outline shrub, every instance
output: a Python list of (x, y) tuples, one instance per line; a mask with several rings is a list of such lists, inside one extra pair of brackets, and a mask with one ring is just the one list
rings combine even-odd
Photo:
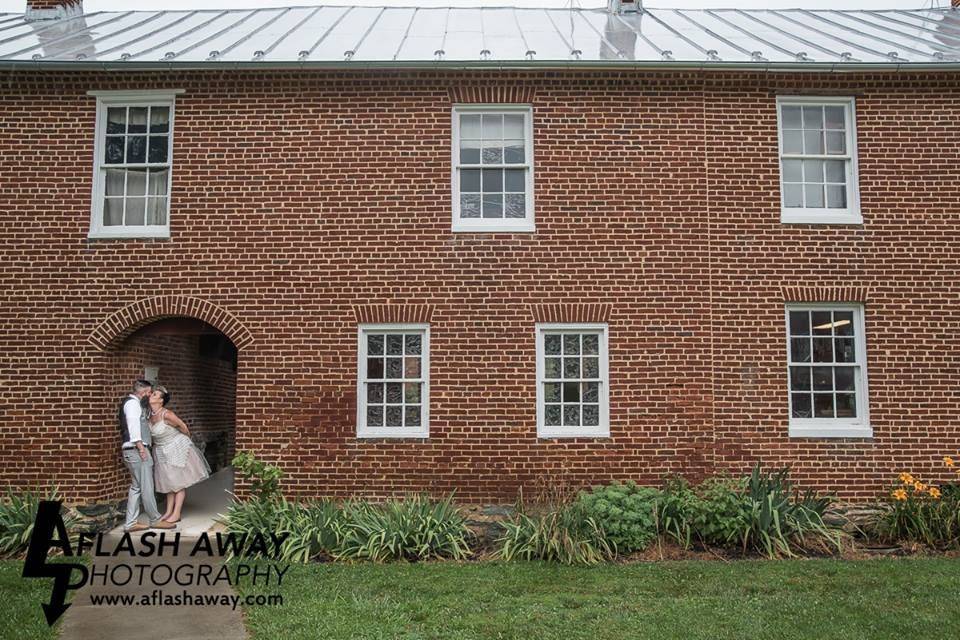
[(288, 535), (281, 548), (281, 559), (288, 562), (306, 562), (322, 558), (332, 558), (338, 550), (340, 541), (340, 529), (343, 519), (343, 513), (335, 502), (328, 500), (312, 501), (302, 504), (283, 501), (279, 510), (278, 533)]
[(656, 507), (661, 493), (656, 489), (638, 486), (634, 481), (594, 487), (590, 492), (581, 492), (577, 500), (585, 515), (593, 519), (605, 533), (607, 540), (614, 544), (619, 552), (626, 553), (643, 549), (657, 536), (656, 519)]
[(540, 560), (565, 564), (595, 564), (616, 557), (616, 546), (608, 538), (603, 529), (594, 518), (589, 516), (581, 505), (574, 503), (559, 506), (541, 515), (528, 515), (520, 511), (513, 521), (502, 523), (504, 534), (497, 541), (499, 548), (495, 555), (507, 561), (524, 560)]
[[(877, 524), (877, 534), (883, 540), (889, 542), (909, 541), (924, 544), (935, 549), (960, 548), (960, 493), (955, 485), (946, 485), (941, 488), (927, 485), (907, 472), (899, 475), (900, 483), (891, 492), (887, 500), (887, 509), (880, 517)], [(947, 466), (953, 467), (952, 459), (946, 458)]]
[(435, 558), (465, 559), (471, 554), (470, 543), (472, 536), (464, 518), (452, 502), (452, 497), (439, 501), (434, 501), (425, 496), (419, 495), (400, 501), (393, 501), (380, 505), (364, 502), (355, 502), (344, 506), (343, 524), (339, 527), (340, 542), (336, 557), (348, 559), (363, 559), (381, 562), (392, 560), (424, 560)]
[[(32, 492), (26, 492), (16, 493), (9, 490), (4, 500), (0, 502), (0, 553), (7, 554), (21, 553), (28, 545), (33, 531), (40, 500), (59, 500), (57, 488), (51, 488), (46, 497)], [(62, 515), (68, 534), (72, 531), (76, 518), (65, 511)]]
[(231, 463), (235, 470), (243, 476), (249, 479), (251, 483), (251, 491), (256, 498), (268, 500), (276, 498), (279, 494), (279, 483), (283, 473), (280, 468), (257, 459), (252, 452), (240, 452), (234, 458)]

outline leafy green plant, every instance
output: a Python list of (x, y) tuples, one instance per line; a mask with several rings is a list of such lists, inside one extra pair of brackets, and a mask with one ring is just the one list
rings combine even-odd
[(960, 492), (954, 484), (937, 487), (926, 485), (908, 473), (901, 473), (899, 479), (901, 483), (891, 491), (887, 500), (887, 509), (878, 519), (876, 532), (879, 538), (887, 542), (916, 542), (937, 549), (960, 548)]
[(402, 501), (393, 501), (380, 505), (367, 502), (354, 502), (345, 506), (343, 520), (339, 528), (340, 541), (337, 558), (368, 560), (379, 562), (394, 560), (424, 560), (435, 558), (465, 559), (471, 554), (470, 543), (472, 535), (463, 516), (453, 503), (452, 496), (437, 502), (421, 494)]
[(231, 463), (237, 472), (251, 481), (251, 491), (257, 499), (275, 499), (279, 494), (279, 483), (283, 473), (280, 468), (260, 460), (251, 452), (244, 451), (238, 453), (233, 459)]
[[(7, 554), (14, 554), (26, 549), (32, 534), (40, 500), (60, 500), (58, 488), (51, 488), (45, 497), (38, 493), (9, 491), (5, 497), (0, 503), (0, 553)], [(68, 535), (72, 530), (76, 522), (75, 517), (64, 511), (62, 515)]]
[(594, 564), (613, 559), (616, 555), (616, 546), (607, 536), (604, 530), (593, 517), (589, 516), (582, 506), (575, 503), (558, 506), (540, 515), (529, 515), (521, 511), (510, 521), (502, 523), (504, 534), (497, 540), (498, 548), (496, 556), (508, 561), (525, 560), (540, 560), (570, 565), (579, 564)]
[(313, 501), (302, 504), (288, 503), (284, 500), (279, 513), (278, 532), (289, 534), (281, 548), (281, 559), (288, 562), (306, 562), (322, 558), (331, 558), (336, 554), (340, 544), (340, 532), (343, 522), (343, 512), (334, 501), (327, 500)]
[(614, 544), (619, 552), (626, 553), (644, 549), (657, 536), (656, 517), (657, 506), (661, 493), (656, 489), (638, 486), (633, 480), (622, 483), (617, 482), (607, 485), (594, 487), (590, 492), (581, 492), (577, 499), (577, 503), (586, 515), (594, 520), (605, 532), (607, 540)]

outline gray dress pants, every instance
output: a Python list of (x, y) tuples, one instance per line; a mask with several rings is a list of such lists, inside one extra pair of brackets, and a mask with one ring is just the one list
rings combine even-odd
[(127, 530), (137, 523), (140, 512), (140, 506), (142, 501), (144, 511), (148, 517), (151, 525), (160, 519), (161, 515), (156, 504), (153, 473), (153, 460), (149, 453), (146, 461), (142, 460), (136, 448), (124, 448), (122, 452), (124, 463), (132, 476), (132, 480), (128, 493), (128, 499), (124, 529)]

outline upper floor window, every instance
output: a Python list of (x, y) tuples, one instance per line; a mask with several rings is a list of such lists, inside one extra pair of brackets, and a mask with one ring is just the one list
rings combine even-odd
[(453, 231), (480, 232), (534, 232), (533, 201), (533, 156), (532, 109), (528, 106), (456, 106), (453, 111)]
[(788, 366), (790, 418), (790, 435), (801, 437), (870, 437), (872, 433), (867, 416), (867, 382), (863, 315), (861, 305), (788, 305), (787, 310)]
[(856, 137), (853, 98), (813, 97), (783, 97), (778, 99), (782, 210), (781, 221), (787, 223), (835, 223), (862, 224), (859, 202), (856, 157)]
[(608, 399), (607, 326), (602, 324), (539, 324), (537, 328), (537, 402), (538, 436), (542, 438), (575, 437), (609, 437)]
[(174, 100), (176, 91), (146, 92), (97, 92), (97, 110), (94, 181), (90, 238), (128, 237), (168, 237), (173, 140)]
[(358, 415), (357, 437), (429, 437), (429, 325), (373, 325), (361, 325), (359, 332)]

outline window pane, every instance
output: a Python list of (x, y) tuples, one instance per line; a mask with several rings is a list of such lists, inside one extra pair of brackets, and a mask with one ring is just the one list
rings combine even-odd
[(804, 153), (815, 155), (824, 153), (823, 139), (823, 135), (822, 131), (816, 130), (804, 130), (803, 135)]
[(106, 226), (117, 226), (123, 224), (123, 198), (106, 198), (104, 204), (104, 220), (103, 224)]
[(598, 358), (592, 357), (585, 357), (583, 360), (583, 377), (588, 379), (595, 378), (599, 378), (599, 362)]
[(595, 404), (583, 405), (583, 426), (599, 426), (599, 406)]
[(781, 123), (784, 129), (798, 129), (802, 127), (801, 120), (801, 108), (798, 106), (783, 106), (781, 111), (782, 123)]
[(524, 129), (523, 125), (524, 119), (524, 115), (520, 114), (509, 114), (504, 116), (504, 138), (524, 138)]
[(419, 404), (421, 401), (421, 383), (404, 383), (404, 402), (408, 404)]
[(121, 196), (124, 194), (126, 170), (122, 169), (106, 169), (105, 192), (105, 196)]
[(107, 119), (106, 134), (121, 134), (125, 133), (126, 127), (126, 107), (110, 107), (107, 111)]
[(384, 379), (384, 360), (381, 358), (367, 358), (367, 378), (372, 379)]
[(832, 335), (832, 315), (830, 311), (812, 311), (812, 322), (814, 335), (823, 336), (827, 336)]
[(576, 382), (565, 382), (563, 385), (563, 402), (568, 403), (576, 403), (580, 401), (580, 383)]
[(833, 340), (829, 338), (813, 338), (813, 362), (833, 362)]
[(128, 226), (142, 226), (145, 224), (146, 202), (146, 198), (126, 198), (124, 224)]
[(495, 193), (503, 191), (503, 169), (482, 169), (482, 191), (485, 193)]
[(148, 161), (151, 163), (163, 163), (167, 162), (168, 140), (167, 136), (150, 136), (149, 141), (149, 152)]
[(146, 133), (147, 129), (147, 107), (130, 107), (128, 115), (128, 133)]
[(826, 204), (827, 208), (836, 208), (843, 209), (847, 207), (846, 198), (846, 190), (845, 186), (837, 185), (828, 185), (826, 188), (827, 199)]
[(403, 406), (388, 406), (386, 409), (386, 427), (398, 427), (402, 426)]
[(503, 218), (503, 198), (502, 194), (484, 194), (482, 202), (482, 213), (484, 218)]
[(787, 130), (783, 132), (783, 138), (782, 142), (783, 148), (783, 153), (788, 154), (803, 154), (802, 132), (798, 130)]
[(482, 114), (482, 137), (486, 140), (496, 139), (501, 141), (503, 137), (503, 115), (499, 114)]
[(368, 334), (367, 338), (368, 340), (368, 355), (383, 355), (384, 351), (384, 336), (382, 335)]
[(479, 139), (481, 136), (481, 118), (480, 114), (462, 114), (460, 117), (460, 138), (475, 138)]
[(853, 324), (853, 312), (849, 311), (835, 311), (833, 315), (834, 321), (834, 334), (840, 336), (850, 336), (854, 335)]
[(803, 106), (803, 125), (804, 129), (823, 129), (823, 107), (818, 105), (819, 106)]
[(825, 133), (826, 143), (826, 154), (846, 154), (846, 143), (845, 134), (842, 132), (833, 132), (829, 131)]
[(796, 391), (811, 390), (811, 367), (794, 367), (790, 367), (790, 389)]
[(792, 412), (792, 417), (801, 418), (807, 418), (812, 417), (811, 397), (810, 394), (803, 393), (803, 394), (796, 393), (791, 394)]
[(147, 171), (144, 169), (131, 169), (127, 171), (127, 183), (126, 194), (129, 196), (142, 196), (146, 195), (147, 181)]
[(829, 160), (824, 163), (825, 167), (825, 178), (826, 182), (843, 184), (845, 181), (845, 170), (846, 162), (842, 160)]
[(523, 163), (525, 160), (524, 145), (522, 140), (507, 140), (504, 144), (504, 163)]
[(599, 402), (599, 382), (586, 382), (582, 383), (583, 389), (583, 402)]
[(408, 427), (416, 427), (421, 425), (421, 408), (418, 404), (417, 406), (405, 406), (405, 416), (404, 425)]
[(461, 203), (460, 214), (461, 218), (479, 218), (481, 214), (481, 198), (480, 194), (465, 194), (461, 196)]
[(168, 181), (169, 169), (151, 169), (149, 172), (149, 186), (148, 195), (166, 195), (168, 190)]
[(146, 225), (165, 225), (167, 213), (167, 198), (163, 197), (148, 197), (147, 204)]
[(420, 355), (422, 347), (422, 340), (420, 335), (416, 334), (409, 334), (404, 336), (405, 349), (405, 353), (409, 355)]
[(105, 163), (110, 164), (119, 164), (124, 162), (124, 138), (117, 136), (109, 136), (106, 138), (105, 153)]
[(503, 162), (503, 151), (502, 142), (498, 140), (494, 141), (484, 140), (482, 152), (482, 162), (485, 164), (499, 164)]
[(384, 385), (380, 383), (367, 383), (367, 402), (371, 404), (382, 404), (384, 401)]
[(507, 218), (525, 218), (525, 194), (505, 194), (505, 213)]
[(822, 185), (818, 184), (807, 184), (804, 186), (805, 204), (805, 208), (824, 208), (824, 194)]
[(405, 363), (404, 378), (419, 378), (421, 375), (420, 356), (405, 357)]
[(563, 410), (563, 426), (580, 426), (580, 409), (579, 405), (564, 405)]
[(146, 136), (129, 136), (126, 140), (126, 163), (144, 163), (146, 160), (146, 146), (147, 140)]
[(841, 130), (845, 128), (845, 108), (841, 106), (827, 106), (824, 108), (825, 114), (825, 124), (827, 129), (837, 129)]
[(401, 355), (403, 352), (403, 336), (396, 334), (386, 335), (386, 351), (387, 355)]
[(386, 383), (386, 404), (401, 404), (403, 401), (403, 385), (400, 383)]
[(566, 355), (579, 355), (580, 351), (580, 334), (567, 334), (563, 336), (563, 353)]
[(548, 426), (559, 426), (561, 421), (561, 406), (557, 404), (553, 405), (546, 405), (545, 410), (545, 424)]
[(841, 418), (851, 418), (857, 416), (855, 397), (855, 394), (836, 394), (836, 417)]
[(803, 205), (803, 188), (801, 184), (785, 184), (783, 188), (784, 190), (784, 206), (790, 208), (801, 208)]
[(810, 362), (811, 357), (810, 344), (810, 338), (795, 338), (791, 340), (791, 360), (794, 362)]
[(854, 375), (854, 371), (853, 367), (837, 367), (833, 370), (835, 371), (835, 378), (836, 390), (841, 391), (851, 391), (855, 390)]
[(544, 345), (546, 354), (561, 354), (561, 335), (555, 334), (548, 334), (544, 336)]
[(812, 183), (823, 182), (824, 178), (824, 161), (820, 160), (803, 160), (802, 163), (803, 167), (804, 181), (808, 183)]
[(386, 379), (401, 379), (403, 376), (403, 359), (399, 357), (394, 358), (386, 358)]
[(557, 379), (561, 378), (561, 358), (545, 358), (545, 364), (544, 377), (550, 379)]
[(836, 341), (836, 362), (847, 362), (851, 363), (856, 361), (855, 354), (854, 338), (838, 338)]
[(150, 112), (150, 133), (165, 133), (169, 131), (169, 107), (151, 107)]
[(583, 336), (583, 353), (586, 355), (599, 355), (599, 336), (595, 334), (588, 334)]
[(460, 162), (464, 164), (480, 164), (481, 161), (480, 140), (467, 139), (469, 140), (461, 140), (460, 158)]
[(544, 401), (548, 403), (554, 402), (555, 403), (561, 401), (561, 383), (544, 383)]
[(823, 394), (814, 394), (814, 418), (834, 417), (833, 408), (833, 393), (825, 393)]
[(810, 335), (809, 313), (806, 311), (790, 311), (789, 315), (790, 321), (790, 331), (791, 335), (799, 336), (804, 335)]
[(812, 367), (812, 371), (813, 389), (816, 391), (833, 391), (833, 367)]
[(580, 378), (580, 359), (576, 357), (571, 357), (569, 358), (564, 358), (564, 378), (569, 379)]
[(802, 171), (802, 160), (783, 160), (782, 164), (783, 178), (784, 182), (803, 182)]
[(379, 427), (383, 426), (384, 411), (382, 406), (372, 406), (367, 408), (367, 425), (371, 427)]
[(520, 193), (524, 193), (526, 189), (526, 170), (522, 169), (510, 169), (504, 171), (505, 180), (504, 181), (505, 186), (504, 190), (508, 192)]

